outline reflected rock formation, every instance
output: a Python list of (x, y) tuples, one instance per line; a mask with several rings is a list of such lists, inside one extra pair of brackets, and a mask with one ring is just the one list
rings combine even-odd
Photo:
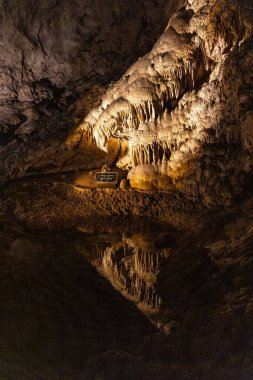
[[(109, 242), (105, 237), (99, 242), (89, 244), (89, 254), (85, 253), (89, 261), (97, 270), (101, 275), (107, 278), (115, 289), (119, 292), (127, 299), (135, 304), (141, 312), (147, 316), (155, 326), (167, 333), (169, 333), (168, 329), (170, 325), (167, 320), (167, 312), (163, 305), (163, 301), (157, 288), (157, 280), (161, 267), (168, 258), (171, 250), (168, 247), (160, 248), (156, 246), (159, 245), (159, 237), (154, 240), (154, 236), (147, 234), (135, 234), (130, 237), (120, 237), (114, 241)], [(82, 251), (81, 244), (78, 248)]]

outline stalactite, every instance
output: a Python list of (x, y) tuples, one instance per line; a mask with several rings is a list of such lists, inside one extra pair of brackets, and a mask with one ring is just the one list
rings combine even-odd
[[(191, 90), (194, 88), (198, 66), (206, 61), (205, 55), (201, 53), (202, 58), (199, 59), (200, 62), (192, 61), (181, 62), (177, 68), (170, 71), (164, 72), (164, 79), (166, 82), (163, 86), (159, 94), (154, 92), (149, 100), (140, 101), (139, 103), (131, 104), (123, 98), (116, 100), (101, 113), (95, 125), (90, 127), (89, 128), (94, 136), (94, 140), (100, 148), (105, 150), (108, 141), (113, 134), (122, 138), (138, 128), (140, 123), (153, 121), (156, 122), (166, 110), (168, 102), (174, 99), (176, 100), (186, 91), (187, 87)], [(138, 153), (138, 162), (148, 162), (147, 155), (142, 159)], [(122, 128), (122, 133), (118, 133), (120, 128)]]

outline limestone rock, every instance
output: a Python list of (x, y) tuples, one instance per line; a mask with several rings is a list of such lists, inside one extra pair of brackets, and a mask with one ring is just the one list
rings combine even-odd
[(119, 188), (120, 187), (121, 189), (125, 189), (129, 187), (128, 181), (126, 179), (122, 179), (120, 182)]
[(131, 187), (138, 189), (149, 190), (159, 189), (160, 190), (168, 190), (173, 187), (171, 179), (168, 176), (159, 174), (156, 169), (153, 165), (138, 165), (131, 170), (128, 175), (128, 178), (130, 182)]
[[(84, 119), (84, 126), (90, 130), (98, 147), (106, 152), (108, 143), (113, 136), (128, 141), (130, 154), (127, 158), (129, 167), (134, 167), (128, 175), (135, 187), (147, 188), (159, 188), (157, 179), (166, 175), (176, 188), (190, 197), (201, 199), (210, 206), (216, 204), (227, 205), (240, 194), (249, 176), (248, 157), (252, 157), (251, 116), (247, 114), (252, 107), (253, 99), (248, 86), (252, 86), (252, 17), (252, 2), (248, 0), (243, 5), (238, 1), (201, 1), (184, 1), (184, 7), (179, 8), (170, 20), (167, 27), (150, 52), (130, 67), (120, 80), (110, 87), (103, 97), (100, 106)], [(157, 171), (152, 168), (151, 164), (157, 167)]]

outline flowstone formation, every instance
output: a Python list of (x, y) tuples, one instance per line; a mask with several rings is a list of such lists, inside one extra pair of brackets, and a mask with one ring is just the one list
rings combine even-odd
[(242, 4), (238, 1), (189, 0), (181, 4), (177, 12), (172, 16), (166, 29), (150, 52), (131, 66), (119, 81), (111, 85), (103, 97), (100, 105), (91, 110), (66, 144), (68, 146), (92, 139), (101, 150), (107, 151), (108, 145), (113, 138), (118, 138), (122, 142), (121, 155), (117, 163), (119, 167), (129, 170), (128, 177), (132, 187), (143, 189), (156, 189), (165, 190), (173, 188), (182, 192), (189, 198), (200, 199), (208, 206), (219, 205), (229, 205), (242, 191), (252, 174), (253, 154), (253, 135), (252, 92), (249, 87), (253, 84), (252, 67), (252, 20), (250, 16), (252, 9), (252, 1), (247, 1)]

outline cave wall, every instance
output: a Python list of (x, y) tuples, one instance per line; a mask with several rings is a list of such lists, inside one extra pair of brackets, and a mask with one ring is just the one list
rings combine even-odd
[(84, 89), (88, 86), (87, 80), (95, 76), (95, 81), (106, 83), (109, 79), (113, 79), (120, 75), (134, 59), (146, 52), (153, 44), (166, 24), (172, 2), (151, 0), (147, 1), (99, 0), (78, 0), (74, 1), (66, 0), (43, 1), (23, 0), (15, 1), (1, 1), (1, 96), (0, 100), (39, 101), (43, 99), (43, 90), (48, 81), (60, 88), (68, 87), (76, 91)]

